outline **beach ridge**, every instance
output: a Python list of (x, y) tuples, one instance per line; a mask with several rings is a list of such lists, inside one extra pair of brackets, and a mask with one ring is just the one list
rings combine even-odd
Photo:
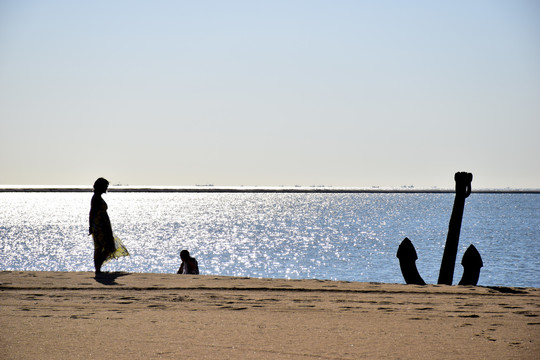
[(65, 359), (82, 358), (105, 359), (111, 356), (105, 349), (114, 349), (114, 356), (120, 359), (181, 358), (186, 353), (195, 354), (198, 359), (222, 359), (237, 358), (260, 359), (319, 359), (397, 358), (410, 359), (507, 358), (536, 359), (540, 351), (540, 289), (534, 288), (386, 284), (320, 280), (263, 279), (206, 275), (188, 275), (114, 272), (97, 277), (90, 272), (1, 271), (0, 276), (0, 316), (2, 320), (1, 343), (8, 359)]

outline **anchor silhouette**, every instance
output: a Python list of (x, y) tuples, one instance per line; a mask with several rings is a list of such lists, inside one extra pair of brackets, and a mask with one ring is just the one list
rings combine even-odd
[[(454, 177), (455, 181), (455, 198), (452, 212), (449, 224), (449, 228), (438, 279), (438, 284), (452, 285), (454, 271), (463, 214), (465, 203), (465, 199), (470, 195), (471, 191), (472, 174), (465, 172), (457, 172)], [(406, 283), (411, 284), (424, 285), (426, 284), (419, 273), (416, 266), (417, 254), (412, 242), (406, 237), (400, 244), (396, 255), (399, 259), (401, 271)], [(476, 285), (480, 274), (480, 270), (483, 264), (480, 254), (472, 243), (464, 253), (461, 264), (465, 268), (459, 285)]]

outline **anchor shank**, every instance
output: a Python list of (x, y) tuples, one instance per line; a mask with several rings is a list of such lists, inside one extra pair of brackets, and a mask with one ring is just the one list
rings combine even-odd
[(452, 212), (449, 224), (449, 228), (440, 269), (438, 284), (452, 285), (454, 271), (459, 241), (460, 232), (466, 198), (470, 195), (471, 191), (472, 174), (464, 172), (459, 172), (455, 174), (456, 190), (456, 194)]

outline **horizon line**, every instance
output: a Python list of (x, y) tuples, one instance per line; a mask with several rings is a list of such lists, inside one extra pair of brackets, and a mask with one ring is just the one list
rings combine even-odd
[[(350, 187), (316, 186), (230, 186), (198, 185), (192, 186), (140, 186), (112, 185), (107, 192), (124, 192), (141, 193), (145, 192), (166, 193), (454, 193), (455, 189), (445, 188), (416, 188), (413, 186), (391, 187)], [(93, 192), (92, 186), (64, 185), (0, 185), (0, 192)], [(475, 190), (473, 189), (472, 193), (495, 193), (500, 194), (507, 193), (530, 194), (540, 194), (540, 189), (526, 188), (480, 188)]]

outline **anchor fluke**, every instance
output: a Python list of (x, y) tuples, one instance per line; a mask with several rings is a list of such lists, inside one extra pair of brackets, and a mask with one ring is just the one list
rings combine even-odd
[(396, 256), (398, 257), (402, 274), (407, 284), (426, 285), (426, 284), (420, 275), (417, 269), (415, 262), (418, 257), (415, 249), (411, 241), (407, 237), (401, 243), (398, 248)]
[(481, 267), (483, 267), (483, 262), (481, 257), (475, 246), (471, 244), (467, 249), (463, 256), (461, 263), (464, 269), (462, 277), (458, 285), (471, 285), (476, 286), (478, 282)]

